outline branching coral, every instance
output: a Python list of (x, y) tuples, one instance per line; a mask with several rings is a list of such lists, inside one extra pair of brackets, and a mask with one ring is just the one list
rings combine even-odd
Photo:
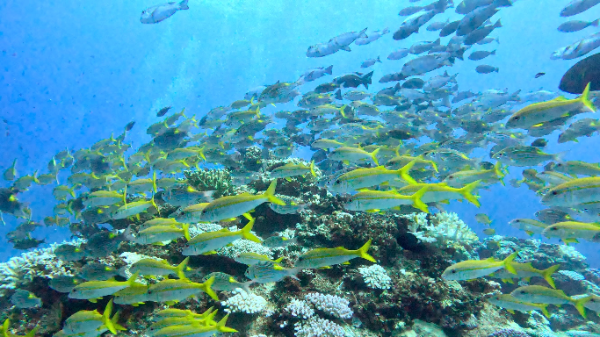
[(391, 279), (388, 275), (385, 269), (379, 265), (375, 264), (367, 267), (359, 267), (358, 269), (368, 287), (375, 289), (389, 289), (391, 286)]
[(233, 193), (234, 187), (229, 169), (202, 169), (197, 171), (193, 171), (189, 170), (184, 172), (189, 184), (200, 191), (207, 191), (214, 190), (215, 192), (213, 196), (216, 198)]
[(238, 290), (232, 291), (235, 295), (226, 300), (221, 302), (221, 306), (229, 307), (224, 311), (231, 312), (238, 312), (250, 314), (254, 314), (262, 312), (266, 308), (268, 303), (266, 299), (262, 297), (246, 291)]

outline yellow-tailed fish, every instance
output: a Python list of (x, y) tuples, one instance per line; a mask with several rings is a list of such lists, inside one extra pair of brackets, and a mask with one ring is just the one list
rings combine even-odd
[(372, 240), (368, 240), (363, 246), (356, 250), (349, 250), (343, 247), (331, 248), (319, 248), (308, 251), (300, 256), (294, 266), (296, 268), (314, 269), (318, 268), (327, 267), (332, 265), (345, 263), (355, 258), (360, 257), (376, 264), (376, 260), (372, 256), (368, 254), (368, 250), (371, 245)]
[(91, 332), (95, 331), (104, 326), (113, 334), (117, 334), (117, 329), (113, 321), (111, 321), (111, 314), (113, 306), (113, 300), (111, 299), (106, 306), (106, 307), (102, 315), (97, 310), (91, 311), (81, 310), (67, 318), (64, 324), (63, 331), (67, 334), (74, 334)]
[(349, 201), (344, 206), (345, 209), (353, 211), (358, 211), (377, 212), (388, 209), (398, 207), (402, 205), (410, 205), (426, 213), (429, 213), (427, 205), (420, 200), (426, 192), (429, 187), (422, 187), (419, 191), (409, 196), (400, 194), (394, 190), (389, 191), (367, 190), (362, 190), (358, 193), (351, 196)]
[(5, 170), (3, 174), (3, 178), (8, 181), (11, 181), (15, 179), (17, 174), (16, 169), (16, 165), (17, 161), (16, 157), (13, 161), (12, 165), (7, 169)]
[(138, 273), (143, 276), (152, 276), (175, 275), (179, 278), (185, 278), (184, 272), (187, 270), (187, 265), (189, 261), (189, 257), (183, 260), (179, 265), (173, 266), (165, 260), (147, 259), (142, 259), (136, 262), (130, 267), (129, 271), (133, 273)]
[(92, 281), (81, 283), (74, 287), (69, 294), (68, 297), (74, 299), (86, 299), (92, 302), (102, 297), (111, 295), (134, 284), (138, 276), (137, 274), (133, 274), (127, 281), (122, 282), (113, 280), (103, 281)]
[(252, 195), (248, 193), (243, 193), (239, 195), (219, 198), (209, 203), (201, 212), (200, 221), (218, 221), (237, 217), (252, 210), (256, 207), (266, 202), (269, 202), (281, 205), (285, 205), (285, 202), (275, 197), (275, 191), (277, 184), (277, 180), (273, 180), (265, 193), (257, 195)]
[(153, 195), (150, 201), (142, 200), (128, 203), (120, 207), (111, 214), (111, 218), (114, 220), (125, 219), (133, 216), (137, 216), (141, 213), (147, 210), (153, 206), (158, 210), (159, 209), (154, 200), (154, 196)]
[(330, 159), (344, 162), (345, 164), (354, 163), (369, 159), (372, 160), (375, 165), (378, 165), (377, 155), (379, 151), (379, 147), (370, 153), (361, 148), (349, 147), (346, 146), (337, 148), (328, 155)]
[(543, 286), (535, 285), (521, 286), (510, 293), (514, 298), (527, 302), (542, 304), (550, 304), (559, 305), (570, 304), (576, 307), (576, 308), (583, 317), (586, 317), (584, 304), (586, 299), (585, 298), (577, 299), (567, 296), (562, 290), (548, 288)]
[(211, 278), (202, 283), (193, 282), (187, 279), (170, 279), (164, 280), (150, 286), (148, 293), (148, 297), (150, 301), (159, 302), (176, 302), (181, 301), (191, 296), (196, 296), (201, 292), (206, 292), (213, 300), (218, 300), (217, 296), (211, 288), (212, 283), (214, 282), (214, 278)]
[(157, 331), (153, 333), (153, 337), (167, 337), (200, 336), (211, 336), (218, 332), (223, 333), (232, 333), (239, 332), (236, 330), (225, 326), (229, 315), (228, 313), (224, 318), (215, 325), (203, 325), (202, 323), (194, 324), (177, 325), (166, 327)]
[(511, 263), (517, 256), (519, 252), (515, 252), (503, 260), (497, 260), (493, 258), (489, 258), (484, 260), (468, 260), (457, 263), (447, 268), (442, 274), (442, 278), (446, 280), (453, 280), (457, 281), (474, 279), (486, 276), (504, 268), (511, 273), (516, 275), (517, 273)]
[(124, 201), (125, 197), (124, 193), (119, 193), (115, 191), (109, 191), (102, 190), (96, 191), (88, 194), (87, 199), (82, 203), (86, 207), (95, 207), (108, 206), (116, 204)]
[(123, 289), (119, 291), (114, 294), (114, 303), (121, 305), (130, 305), (137, 306), (143, 304), (147, 301), (151, 300), (149, 293), (150, 286), (145, 284), (135, 282), (135, 284), (127, 288)]
[(582, 239), (594, 242), (600, 242), (600, 224), (594, 223), (588, 223), (572, 221), (566, 221), (553, 224), (547, 227), (543, 230), (542, 235), (547, 238), (558, 238), (567, 244), (573, 242), (578, 243), (577, 239)]
[(506, 175), (501, 171), (500, 161), (498, 161), (492, 169), (484, 170), (464, 170), (452, 173), (445, 178), (443, 182), (447, 183), (451, 187), (460, 188), (476, 181), (481, 181), (481, 186), (490, 185), (502, 181), (502, 178)]
[(339, 193), (349, 193), (363, 188), (375, 186), (389, 181), (399, 177), (410, 184), (416, 184), (416, 182), (408, 173), (414, 164), (414, 161), (409, 163), (400, 169), (396, 170), (391, 170), (387, 169), (383, 166), (379, 166), (374, 168), (359, 168), (346, 173), (338, 177), (331, 185), (331, 191)]
[(552, 288), (556, 288), (552, 275), (560, 268), (560, 265), (554, 265), (546, 269), (542, 270), (534, 268), (531, 263), (519, 263), (514, 261), (510, 263), (517, 272), (517, 274), (510, 273), (506, 270), (500, 270), (494, 273), (491, 277), (502, 280), (506, 282), (513, 283), (512, 279), (524, 279), (528, 282), (533, 277), (543, 277)]
[(479, 208), (480, 204), (476, 196), (471, 193), (479, 186), (480, 181), (476, 181), (461, 188), (454, 188), (449, 186), (444, 183), (430, 184), (420, 183), (403, 187), (398, 190), (398, 193), (405, 195), (410, 195), (415, 193), (424, 187), (428, 187), (425, 195), (420, 199), (425, 203), (430, 203), (454, 200), (460, 200), (464, 198)]
[(549, 313), (547, 309), (548, 304), (539, 304), (526, 302), (518, 299), (509, 294), (503, 294), (494, 296), (487, 300), (491, 303), (501, 308), (503, 308), (514, 314), (515, 310), (523, 312), (540, 311), (547, 317), (550, 317)]
[(271, 262), (275, 264), (276, 264), (280, 263), (283, 259), (283, 257), (280, 258), (275, 260), (271, 260), (267, 255), (250, 252), (245, 252), (247, 253), (241, 253), (233, 259), (237, 262), (248, 265), (254, 265), (261, 262)]
[(574, 179), (554, 187), (547, 192), (542, 198), (542, 204), (549, 206), (557, 206), (570, 207), (582, 204), (596, 202), (600, 201), (600, 177), (589, 177), (585, 178)]
[(305, 175), (309, 173), (315, 177), (317, 176), (315, 170), (314, 161), (312, 161), (309, 166), (307, 166), (301, 163), (299, 164), (288, 163), (288, 164), (278, 167), (274, 169), (269, 173), (272, 178), (288, 178), (296, 176), (301, 176)]
[(174, 225), (168, 225), (152, 226), (141, 231), (134, 237), (128, 234), (126, 237), (129, 241), (140, 244), (154, 244), (166, 241), (175, 240), (184, 237), (188, 240), (190, 239), (189, 230), (189, 224), (185, 223), (181, 227)]
[(181, 253), (186, 256), (210, 253), (214, 253), (214, 251), (223, 247), (239, 239), (244, 238), (259, 243), (261, 242), (260, 238), (256, 237), (251, 231), (255, 221), (255, 219), (251, 219), (242, 229), (234, 232), (232, 232), (225, 228), (219, 231), (211, 232), (206, 232), (198, 235), (188, 241), (188, 246)]
[(509, 221), (509, 225), (515, 228), (525, 231), (529, 236), (536, 234), (542, 234), (543, 230), (549, 225), (546, 223), (531, 219), (520, 218)]

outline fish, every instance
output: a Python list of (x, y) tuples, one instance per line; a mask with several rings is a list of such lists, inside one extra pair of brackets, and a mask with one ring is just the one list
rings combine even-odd
[(114, 334), (117, 334), (117, 330), (126, 330), (117, 323), (119, 314), (116, 314), (111, 318), (113, 307), (113, 300), (111, 299), (107, 304), (102, 315), (97, 310), (91, 311), (85, 310), (81, 310), (70, 316), (65, 320), (63, 329), (60, 331), (66, 335), (72, 335), (88, 333), (97, 331), (100, 329), (104, 328)]
[(493, 258), (482, 260), (469, 260), (457, 263), (445, 269), (442, 274), (442, 278), (449, 281), (453, 280), (460, 281), (469, 280), (487, 276), (499, 270), (504, 269), (511, 273), (516, 275), (517, 272), (511, 263), (518, 255), (518, 251), (510, 255), (503, 260), (497, 260)]
[(388, 28), (387, 27), (380, 31), (373, 31), (368, 33), (366, 37), (361, 37), (357, 38), (354, 42), (355, 45), (366, 45), (371, 43), (379, 39), (384, 35), (389, 33), (390, 32)]
[(157, 331), (152, 334), (153, 337), (164, 337), (187, 336), (211, 336), (217, 333), (234, 333), (238, 331), (225, 325), (230, 314), (227, 314), (224, 318), (214, 325), (193, 324), (175, 325), (163, 328)]
[(202, 283), (193, 282), (186, 278), (182, 279), (167, 279), (151, 285), (148, 291), (148, 299), (154, 302), (170, 302), (181, 301), (192, 296), (196, 296), (202, 292), (206, 293), (214, 300), (219, 300), (216, 294), (211, 287), (214, 281), (214, 276)]
[(484, 59), (489, 56), (492, 55), (496, 55), (496, 50), (495, 50), (491, 52), (485, 51), (478, 51), (471, 53), (468, 57), (469, 60), (478, 61)]
[(253, 265), (263, 262), (270, 262), (275, 264), (279, 264), (283, 259), (283, 257), (280, 258), (276, 260), (272, 260), (266, 255), (249, 252), (247, 253), (240, 253), (238, 256), (234, 257), (234, 260), (239, 263), (245, 264), (250, 266)]
[(538, 78), (539, 78), (545, 75), (545, 73), (543, 72), (538, 72), (540, 73), (535, 73), (537, 74), (533, 77)]
[(278, 167), (270, 171), (270, 176), (275, 179), (280, 178), (289, 178), (297, 176), (304, 176), (308, 174), (312, 175), (313, 177), (317, 177), (315, 170), (314, 161), (312, 161), (309, 166), (302, 163), (297, 164), (291, 163), (286, 164)]
[(596, 27), (600, 26), (599, 25), (600, 19), (595, 19), (597, 20), (589, 21), (575, 20), (566, 22), (561, 24), (557, 29), (558, 31), (567, 33), (579, 31), (591, 26)]
[(59, 246), (54, 250), (54, 254), (61, 259), (65, 261), (78, 261), (88, 255), (83, 249), (74, 245), (64, 244)]
[(376, 63), (381, 63), (381, 62), (379, 55), (376, 59), (370, 59), (365, 61), (361, 64), (361, 68), (368, 68), (372, 66)]
[(535, 234), (542, 234), (543, 230), (549, 225), (545, 223), (540, 221), (531, 219), (521, 218), (517, 218), (519, 219), (514, 219), (509, 222), (510, 226), (521, 230), (525, 232), (531, 236)]
[(349, 250), (343, 247), (331, 248), (319, 248), (311, 250), (301, 255), (294, 264), (294, 268), (307, 269), (314, 269), (331, 266), (337, 264), (343, 264), (355, 258), (360, 257), (376, 264), (376, 260), (372, 256), (368, 254), (368, 249), (370, 248), (372, 241), (368, 240), (363, 246), (356, 250)]
[(542, 204), (549, 206), (556, 206), (569, 207), (592, 202), (596, 202), (600, 200), (600, 178), (592, 177), (588, 177), (586, 178), (582, 178), (574, 179), (554, 187), (544, 194), (541, 200)]
[(388, 60), (399, 60), (409, 55), (410, 53), (410, 49), (406, 48), (402, 48), (389, 54), (387, 57)]
[(4, 171), (3, 176), (4, 179), (8, 181), (11, 181), (15, 179), (17, 175), (16, 168), (17, 159), (15, 158), (13, 161), (12, 165)]
[(286, 203), (286, 206), (269, 203), (268, 205), (270, 209), (279, 214), (296, 214), (304, 209), (310, 205), (308, 203), (304, 203), (296, 198), (281, 195), (277, 195), (278, 198)]
[(357, 148), (353, 147), (344, 146), (335, 149), (330, 153), (328, 157), (333, 160), (337, 160), (346, 163), (357, 162), (368, 159), (371, 159), (375, 165), (378, 165), (377, 155), (379, 151), (379, 147), (370, 153), (361, 148)]
[(49, 282), (49, 287), (58, 292), (65, 293), (69, 293), (77, 285), (84, 281), (72, 276), (60, 275), (52, 278)]
[(122, 282), (113, 280), (101, 281), (90, 281), (81, 283), (75, 286), (68, 295), (69, 298), (74, 299), (86, 299), (93, 302), (103, 297), (112, 295), (118, 291), (134, 285), (138, 275), (134, 274), (126, 281)]
[(215, 232), (206, 232), (198, 235), (188, 241), (187, 246), (181, 253), (185, 256), (207, 254), (213, 254), (217, 250), (232, 242), (242, 238), (261, 244), (261, 240), (251, 232), (255, 219), (251, 219), (241, 230), (231, 232), (227, 229), (223, 229)]
[(499, 68), (488, 65), (480, 65), (476, 67), (476, 72), (482, 74), (489, 74), (494, 72), (498, 73), (499, 72)]
[(600, 77), (600, 54), (596, 54), (579, 61), (568, 70), (562, 77), (559, 85), (559, 89), (566, 92), (574, 94), (582, 94), (589, 83), (590, 86), (590, 91), (595, 91), (600, 90), (600, 80), (597, 79)]
[(272, 262), (259, 262), (259, 263), (249, 266), (244, 275), (252, 281), (248, 282), (255, 283), (259, 283), (261, 284), (278, 282), (286, 277), (296, 278), (295, 274), (296, 275), (301, 269), (296, 267), (288, 269), (278, 265)]
[(506, 282), (513, 283), (512, 279), (516, 278), (519, 279), (525, 279), (528, 283), (532, 277), (540, 277), (544, 278), (549, 285), (556, 290), (556, 286), (552, 276), (560, 267), (560, 265), (554, 265), (543, 270), (540, 270), (533, 267), (531, 263), (518, 263), (513, 261), (511, 264), (517, 272), (516, 275), (509, 272), (505, 270), (500, 270), (496, 272), (491, 277), (499, 279)]
[(82, 267), (80, 272), (79, 272), (78, 276), (86, 280), (91, 281), (105, 281), (110, 279), (118, 274), (118, 271), (114, 268), (105, 264), (99, 263), (89, 263)]
[(477, 207), (481, 206), (476, 196), (471, 193), (479, 186), (480, 182), (479, 180), (472, 183), (468, 184), (461, 188), (454, 188), (450, 187), (444, 183), (436, 184), (427, 184), (421, 183), (408, 185), (399, 189), (398, 193), (405, 195), (411, 195), (425, 187), (427, 188), (425, 195), (421, 199), (425, 204), (451, 200), (459, 200), (466, 199)]
[(494, 154), (493, 158), (506, 165), (519, 167), (530, 166), (535, 166), (551, 160), (560, 160), (562, 154), (549, 154), (542, 151), (539, 148), (531, 146), (516, 146), (514, 147), (508, 147)]
[(216, 221), (233, 218), (237, 217), (252, 210), (256, 207), (266, 202), (274, 203), (280, 205), (285, 205), (285, 202), (275, 197), (275, 190), (277, 185), (277, 181), (275, 178), (270, 184), (266, 192), (259, 195), (251, 195), (248, 193), (244, 193), (234, 196), (229, 196), (218, 198), (211, 202), (202, 209), (200, 217), (200, 221)]
[(156, 276), (173, 275), (177, 276), (179, 278), (185, 278), (184, 272), (191, 270), (187, 267), (189, 260), (189, 256), (176, 266), (173, 266), (165, 260), (149, 259), (151, 258), (142, 259), (132, 264), (129, 270), (132, 273), (138, 273), (139, 275), (152, 277)]
[(492, 222), (487, 214), (481, 213), (479, 213), (475, 215), (476, 222), (487, 225), (490, 225)]
[(568, 296), (561, 290), (548, 288), (543, 286), (535, 285), (529, 285), (520, 287), (512, 291), (510, 295), (518, 300), (521, 300), (525, 302), (540, 304), (550, 304), (559, 305), (570, 304), (574, 305), (579, 312), (584, 317), (586, 317), (584, 303), (585, 299), (576, 300)]
[(569, 4), (562, 9), (559, 16), (566, 17), (573, 16), (584, 12), (591, 8), (600, 3), (600, 1), (596, 0), (572, 0)]
[(21, 289), (17, 289), (14, 294), (10, 298), (10, 302), (16, 307), (20, 309), (28, 309), (42, 306), (42, 300), (36, 296), (32, 293), (28, 291)]
[(551, 54), (550, 59), (555, 60), (561, 59), (566, 60), (570, 60), (578, 58), (586, 55), (594, 50), (600, 46), (600, 33), (595, 33), (572, 44), (558, 49)]
[(367, 190), (363, 189), (358, 193), (352, 196), (344, 206), (345, 209), (353, 211), (380, 212), (379, 211), (392, 208), (398, 208), (402, 205), (410, 205), (426, 213), (429, 213), (428, 207), (421, 199), (427, 190), (427, 187), (424, 187), (410, 196), (400, 194), (394, 190), (388, 191)]
[(316, 80), (324, 76), (333, 74), (332, 73), (332, 71), (333, 65), (326, 67), (321, 67), (310, 70), (306, 72), (303, 76), (304, 81), (309, 82)]
[(600, 242), (600, 224), (579, 222), (575, 221), (568, 221), (564, 222), (560, 222), (550, 225), (543, 230), (541, 234), (547, 238), (559, 238), (566, 244), (573, 242), (577, 243), (579, 239), (595, 242)]
[(401, 178), (408, 183), (412, 184), (416, 184), (416, 182), (409, 174), (410, 169), (414, 166), (414, 162), (411, 162), (400, 169), (396, 170), (390, 170), (381, 165), (374, 168), (361, 168), (353, 170), (340, 176), (333, 181), (330, 190), (337, 193), (349, 193), (366, 187), (370, 187), (384, 183), (397, 178)]
[(550, 315), (547, 309), (548, 304), (539, 304), (526, 302), (515, 298), (509, 294), (500, 294), (492, 297), (488, 299), (489, 302), (497, 306), (508, 310), (509, 312), (514, 313), (515, 310), (525, 312), (537, 311), (541, 311), (549, 319)]
[(372, 79), (373, 71), (366, 74), (358, 73), (347, 74), (335, 78), (332, 82), (341, 86), (345, 88), (356, 88), (362, 84), (368, 90), (368, 86), (372, 83)]
[(171, 106), (167, 106), (160, 109), (156, 114), (157, 117), (162, 117), (167, 114), (170, 109), (172, 108)]
[(132, 236), (127, 231), (126, 238), (130, 241), (139, 244), (156, 244), (167, 241), (176, 240), (182, 237), (186, 237), (186, 240), (190, 240), (189, 227), (188, 222), (180, 225), (178, 224), (158, 225), (149, 227), (139, 231), (137, 236)]
[[(147, 9), (142, 12), (140, 20), (142, 24), (155, 24), (160, 22), (170, 17), (180, 10), (189, 10), (188, 0), (183, 0), (178, 3), (172, 2), (165, 4), (154, 6)], [(166, 113), (166, 111), (162, 114)]]

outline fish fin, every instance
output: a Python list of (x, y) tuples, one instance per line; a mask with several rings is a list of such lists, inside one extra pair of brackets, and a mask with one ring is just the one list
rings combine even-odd
[(311, 174), (315, 177), (317, 177), (315, 170), (314, 171), (315, 165), (314, 161), (315, 160), (311, 161), (310, 166), (309, 166)]
[(348, 261), (344, 262), (343, 261), (342, 265), (350, 265), (350, 262)]
[(129, 286), (131, 286), (135, 285), (135, 282), (136, 280), (139, 276), (139, 272), (137, 272), (133, 274), (132, 275), (126, 282), (127, 282)]
[(359, 255), (361, 257), (367, 260), (372, 262), (377, 263), (377, 262), (372, 256), (368, 254), (368, 249), (370, 248), (372, 241), (370, 238), (362, 247), (357, 250), (357, 252)]
[(113, 306), (113, 299), (111, 299), (107, 304), (102, 317), (102, 321), (106, 327), (107, 327), (110, 332), (116, 335), (117, 333), (116, 327), (114, 325), (110, 317), (112, 312)]
[(415, 164), (416, 163), (416, 159), (414, 159), (396, 171), (401, 178), (408, 183), (412, 185), (418, 184), (417, 183), (409, 174), (409, 172)]
[(179, 279), (187, 279), (187, 278), (184, 273), (184, 271), (185, 271), (190, 258), (188, 257), (187, 257), (176, 267), (175, 272), (175, 273)]
[(413, 202), (412, 206), (426, 213), (429, 213), (428, 207), (421, 199), (427, 191), (428, 189), (429, 188), (425, 186), (411, 196), (411, 198)]
[(273, 261), (276, 263), (278, 263), (282, 262), (283, 258), (284, 260), (284, 256), (281, 257)]
[(268, 200), (268, 201), (277, 205), (284, 206), (286, 205), (286, 203), (280, 199), (274, 196), (277, 184), (277, 180), (276, 179), (272, 181), (264, 195)]
[[(35, 335), (37, 331), (39, 328), (39, 326), (37, 326), (31, 330), (24, 335), (24, 337), (35, 337)], [(6, 331), (5, 334), (7, 333)]]
[(568, 239), (563, 239), (563, 243), (564, 241), (565, 245), (569, 245), (569, 243), (578, 243), (580, 242), (576, 239), (572, 238)]
[[(375, 165), (379, 166), (377, 158), (377, 154), (379, 153), (380, 149), (381, 148), (378, 148), (374, 150), (370, 155), (372, 159), (375, 164)], [(411, 177), (410, 179), (412, 179)]]
[(514, 252), (506, 258), (503, 262), (505, 269), (509, 272), (513, 274), (517, 275), (517, 272), (513, 265), (511, 264), (516, 257), (518, 256), (519, 252)]
[(97, 300), (99, 299), (94, 299), (96, 298), (92, 299), (88, 299), (88, 301), (90, 301), (92, 303), (97, 303)]
[(596, 111), (594, 104), (589, 100), (589, 95), (591, 83), (588, 83), (585, 88), (582, 94), (579, 99), (584, 106), (585, 106), (593, 112), (597, 112)]
[(584, 305), (586, 303), (589, 301), (590, 297), (583, 297), (583, 298), (576, 300), (574, 300), (573, 304), (577, 310), (585, 320), (587, 317), (586, 311)]
[(477, 188), (481, 180), (477, 180), (477, 181), (471, 183), (465, 186), (459, 190), (460, 194), (466, 199), (470, 202), (474, 204), (475, 206), (480, 207), (480, 204), (477, 198), (477, 196), (473, 195), (472, 192), (475, 188)]
[(330, 266), (322, 266), (324, 267), (320, 267), (317, 269), (327, 270), (328, 269), (332, 269), (332, 267)]
[(368, 213), (376, 213), (380, 212), (380, 209), (370, 209), (365, 211)]
[(533, 236), (534, 234), (534, 232), (530, 231), (525, 231), (529, 236)]
[(190, 241), (191, 239), (189, 231), (189, 228), (190, 224), (188, 223), (183, 223), (182, 225), (182, 229), (184, 232), (184, 236), (187, 241)]
[(228, 327), (225, 326), (229, 316), (229, 312), (225, 317), (218, 322), (216, 326), (216, 330), (220, 332), (234, 333), (238, 332), (238, 331), (232, 328)]
[(508, 309), (506, 310), (512, 314), (515, 314), (515, 311), (512, 309)]
[(557, 264), (550, 267), (541, 271), (541, 275), (547, 282), (552, 288), (556, 289), (555, 283), (552, 277), (552, 273), (553, 274), (559, 269), (561, 265)]
[(241, 229), (241, 233), (242, 237), (248, 240), (253, 241), (259, 243), (261, 243), (261, 241), (258, 237), (251, 233), (252, 228), (255, 222), (255, 219), (253, 218)]
[(218, 301), (219, 300), (218, 297), (211, 287), (215, 280), (215, 277), (213, 276), (201, 284), (201, 289), (206, 293), (213, 299)]
[(508, 279), (507, 282), (507, 283), (512, 284), (514, 284), (514, 281), (512, 279)]

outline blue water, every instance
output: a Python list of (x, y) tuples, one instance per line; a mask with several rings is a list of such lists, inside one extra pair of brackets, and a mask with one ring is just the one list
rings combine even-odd
[[(68, 0), (39, 2), (7, 0), (0, 3), (0, 115), (8, 122), (0, 125), (0, 170), (4, 171), (17, 157), (19, 173), (44, 172), (53, 154), (66, 148), (74, 150), (89, 146), (99, 140), (121, 132), (126, 123), (137, 121), (128, 138), (135, 148), (150, 139), (145, 132), (147, 127), (158, 120), (155, 114), (161, 107), (172, 105), (176, 111), (186, 107), (186, 115), (201, 117), (210, 109), (240, 99), (250, 88), (279, 81), (296, 81), (307, 69), (334, 64), (334, 76), (356, 71), (364, 60), (380, 56), (384, 62), (376, 64), (373, 91), (385, 86), (376, 83), (383, 74), (399, 71), (404, 62), (384, 60), (390, 52), (422, 40), (435, 40), (437, 35), (424, 30), (403, 41), (394, 41), (390, 34), (367, 46), (352, 46), (352, 52), (341, 52), (318, 59), (305, 57), (307, 47), (348, 31), (383, 29), (388, 26), (393, 33), (402, 21), (396, 12), (410, 5), (409, 1), (276, 1), (190, 0), (190, 9), (156, 25), (144, 25), (139, 22), (140, 11), (157, 3), (153, 1), (85, 2)], [(553, 51), (591, 34), (590, 29), (570, 34), (560, 33), (555, 28), (565, 20), (557, 15), (568, 0), (519, 0), (510, 8), (503, 8), (494, 18), (501, 18), (504, 27), (493, 32), (501, 42), (473, 48), (477, 50), (497, 50), (497, 55), (478, 63), (487, 63), (501, 68), (498, 74), (482, 75), (475, 73), (475, 63), (467, 60), (447, 69), (450, 73), (458, 73), (460, 90), (521, 89), (522, 93), (543, 88), (556, 92), (560, 78), (575, 61), (553, 61), (548, 58)], [(507, 185), (481, 192), (481, 210), (469, 204), (454, 203), (449, 209), (455, 211), (483, 237), (481, 225), (476, 224), (474, 214), (482, 212), (489, 214), (499, 235), (527, 237), (505, 225), (509, 220), (519, 217), (533, 217), (533, 213), (542, 208), (538, 197), (524, 187), (515, 189)], [(36, 186), (19, 197), (33, 208), (33, 220), (39, 221), (51, 214), (55, 201), (51, 194), (53, 184), (44, 187)], [(565, 158), (600, 161), (596, 137), (557, 146), (554, 132), (548, 152), (568, 151)], [(10, 248), (3, 236), (19, 223), (12, 216), (4, 215), (7, 225), (1, 228), (0, 262), (21, 252)], [(66, 229), (40, 228), (33, 236), (51, 242), (59, 241), (70, 236)], [(577, 249), (584, 254), (592, 265), (600, 266), (600, 256), (593, 244), (578, 244)], [(599, 13), (596, 8), (576, 17), (582, 20), (595, 20)], [(432, 21), (454, 20), (460, 16), (449, 10)], [(544, 77), (533, 79), (537, 72), (546, 72)], [(63, 182), (66, 178), (64, 170), (59, 179)], [(309, 85), (302, 88), (303, 93), (311, 89)]]

